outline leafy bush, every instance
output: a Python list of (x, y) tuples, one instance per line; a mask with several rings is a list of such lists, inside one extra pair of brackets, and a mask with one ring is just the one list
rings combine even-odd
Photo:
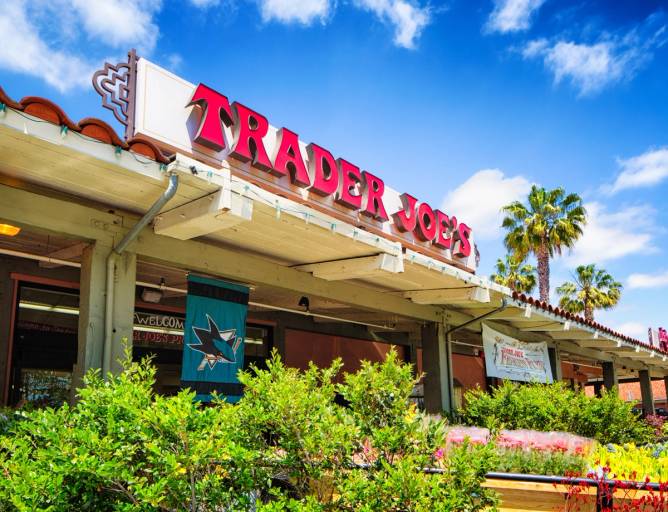
[[(410, 370), (392, 353), (383, 364), (365, 364), (358, 374), (345, 376), (343, 385), (333, 383), (341, 362), (325, 370), (312, 367), (304, 373), (285, 367), (275, 354), (265, 371), (257, 369), (239, 376), (247, 391), (237, 406), (218, 401), (209, 407), (194, 401), (194, 393), (187, 390), (168, 398), (153, 393), (155, 370), (148, 361), (133, 364), (128, 356), (122, 374), (103, 380), (97, 371), (88, 374), (76, 405), (25, 412), (24, 419), (9, 426), (9, 433), (0, 438), (0, 510), (39, 511), (91, 510), (98, 511), (256, 511), (260, 512), (389, 511), (451, 511), (474, 512), (494, 507), (495, 494), (480, 485), (494, 462), (493, 447), (463, 444), (444, 453), (444, 429), (441, 422), (424, 419), (408, 401), (413, 382)], [(436, 464), (442, 469), (438, 474), (426, 474), (422, 468)], [(347, 408), (335, 403), (337, 391), (351, 404)]]
[(507, 448), (498, 448), (497, 464), (494, 471), (501, 472), (561, 476), (585, 475), (588, 469), (587, 461), (583, 455), (574, 454), (558, 451), (531, 450)]
[[(495, 495), (481, 485), (487, 472), (493, 467), (495, 455), (492, 446), (474, 445), (466, 442), (445, 451), (446, 433), (444, 422), (422, 416), (409, 400), (414, 384), (410, 366), (400, 363), (395, 352), (391, 352), (382, 365), (365, 362), (357, 373), (345, 375), (345, 383), (339, 386), (340, 393), (349, 403), (348, 411), (358, 430), (355, 448), (356, 460), (370, 467), (370, 471), (352, 471), (338, 483), (339, 498), (336, 510), (359, 511), (416, 511), (448, 510), (464, 512), (485, 510), (496, 503)], [(439, 466), (443, 474), (429, 474), (415, 469)]]
[(209, 408), (201, 407), (194, 399), (194, 393), (186, 390), (173, 397), (161, 397), (153, 393), (155, 370), (147, 361), (133, 365), (128, 357), (123, 373), (104, 382), (97, 371), (88, 373), (76, 406), (38, 410), (27, 413), (25, 420), (14, 424), (11, 435), (0, 439), (0, 468), (6, 477), (0, 481), (0, 503), (8, 510), (96, 510), (218, 510), (222, 507), (240, 507), (249, 502), (254, 482), (255, 454), (245, 446), (234, 406), (223, 404)]
[(583, 392), (571, 390), (562, 382), (551, 384), (528, 384), (520, 385), (505, 381), (490, 393), (477, 389), (467, 392), (465, 397), (466, 407), (461, 413), (461, 419), (465, 424), (489, 427), (515, 429), (530, 429), (544, 431), (564, 431), (595, 439), (603, 443), (647, 442), (652, 439), (653, 430), (633, 412), (632, 405), (619, 398), (616, 390), (606, 392), (600, 397), (588, 397)]

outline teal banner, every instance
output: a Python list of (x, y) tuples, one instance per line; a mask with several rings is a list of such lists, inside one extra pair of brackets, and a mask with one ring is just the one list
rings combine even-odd
[(247, 287), (209, 278), (191, 275), (188, 279), (188, 290), (186, 306), (186, 317), (184, 329), (184, 345), (181, 378), (182, 387), (188, 387), (197, 393), (197, 399), (205, 402), (210, 401), (214, 392), (232, 402), (236, 402), (241, 398), (242, 388), (237, 379), (237, 372), (244, 367), (244, 345), (249, 291)]

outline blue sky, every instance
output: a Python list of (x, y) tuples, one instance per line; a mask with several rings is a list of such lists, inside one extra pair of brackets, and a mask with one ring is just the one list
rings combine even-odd
[(668, 324), (666, 308), (668, 293), (668, 209), (666, 205), (668, 171), (668, 0), (447, 0), (183, 0), (7, 0), (0, 14), (0, 85), (14, 98), (36, 94), (55, 100), (75, 120), (92, 115), (114, 122), (90, 86), (90, 75), (105, 60), (121, 60), (129, 47), (195, 83), (203, 82), (267, 115), (273, 124), (282, 125), (385, 178), (387, 183), (455, 214), (474, 228), (482, 257), (480, 274), (490, 274), (496, 258), (504, 254), (499, 207), (526, 194), (531, 182), (581, 193), (589, 209), (589, 225), (574, 251), (553, 262), (552, 286), (563, 283), (578, 263), (598, 263), (625, 285), (623, 300), (615, 311), (598, 313), (598, 320), (645, 340), (647, 327)]

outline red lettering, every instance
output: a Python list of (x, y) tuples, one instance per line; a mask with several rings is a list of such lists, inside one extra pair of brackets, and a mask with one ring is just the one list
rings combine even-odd
[(268, 156), (263, 142), (263, 138), (268, 132), (268, 122), (266, 118), (237, 102), (232, 104), (235, 120), (234, 128), (235, 134), (235, 145), (230, 155), (242, 161), (246, 162), (250, 161), (253, 166), (259, 169), (267, 171), (272, 171), (272, 166)]
[(387, 221), (389, 218), (387, 214), (383, 203), (384, 185), (384, 181), (381, 179), (366, 171), (362, 171), (363, 183), (363, 193), (366, 198), (366, 204), (364, 209), (361, 213), (365, 215), (373, 217), (383, 222)]
[(470, 256), (471, 252), (471, 248), (470, 237), (472, 229), (464, 223), (460, 223), (457, 230), (456, 234), (454, 236), (455, 240), (456, 240), (454, 252), (454, 256), (459, 257), (466, 257)]
[(403, 209), (397, 212), (392, 215), (394, 223), (397, 229), (402, 232), (410, 232), (414, 230), (416, 225), (416, 219), (415, 208), (417, 201), (417, 199), (409, 194), (404, 193), (399, 197), (402, 203)]
[(340, 172), (341, 185), (337, 195), (336, 202), (352, 209), (361, 209), (362, 195), (358, 192), (362, 183), (361, 173), (359, 168), (343, 159), (339, 158), (336, 162)]
[(203, 84), (199, 84), (187, 106), (196, 105), (201, 109), (202, 115), (197, 132), (193, 141), (216, 151), (220, 151), (225, 148), (225, 141), (224, 134), (221, 122), (230, 127), (232, 123), (232, 113), (228, 99), (223, 95), (211, 89)]
[(290, 173), (292, 183), (302, 188), (310, 186), (310, 179), (299, 146), (299, 139), (297, 134), (285, 128), (281, 128), (277, 134), (277, 144), (278, 148), (274, 158), (273, 173), (279, 176), (283, 176)]
[(418, 209), (417, 216), (417, 223), (415, 233), (418, 238), (423, 241), (433, 241), (436, 235), (437, 228), (434, 211), (432, 209), (427, 203), (421, 203)]
[(456, 220), (454, 217), (455, 224), (453, 224), (450, 218), (445, 214), (439, 210), (436, 210), (436, 215), (437, 233), (436, 238), (433, 243), (436, 246), (442, 249), (450, 249), (452, 240), (451, 238), (453, 230), (456, 228)]
[(309, 190), (321, 196), (328, 196), (335, 193), (338, 187), (339, 181), (339, 176), (336, 161), (329, 151), (311, 142), (307, 147), (307, 152), (309, 160), (309, 168), (313, 181), (313, 185)]

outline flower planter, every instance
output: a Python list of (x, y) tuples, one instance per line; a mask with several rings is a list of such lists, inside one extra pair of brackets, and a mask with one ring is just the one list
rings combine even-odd
[[(596, 505), (603, 501), (597, 497), (597, 488), (568, 483), (552, 483), (488, 478), (483, 485), (496, 491), (500, 497), (499, 512), (594, 512), (607, 509)], [(612, 495), (612, 502), (617, 510), (631, 510), (639, 512), (662, 512), (668, 509), (668, 492), (631, 489), (615, 489)], [(531, 478), (532, 474), (526, 477)]]
[(596, 488), (584, 488), (575, 496), (568, 496), (572, 491), (573, 486), (566, 484), (557, 484), (521, 481), (511, 481), (495, 479), (487, 479), (484, 486), (495, 490), (499, 495), (500, 500), (499, 507), (499, 512), (553, 512), (563, 510), (585, 512), (596, 512)]

